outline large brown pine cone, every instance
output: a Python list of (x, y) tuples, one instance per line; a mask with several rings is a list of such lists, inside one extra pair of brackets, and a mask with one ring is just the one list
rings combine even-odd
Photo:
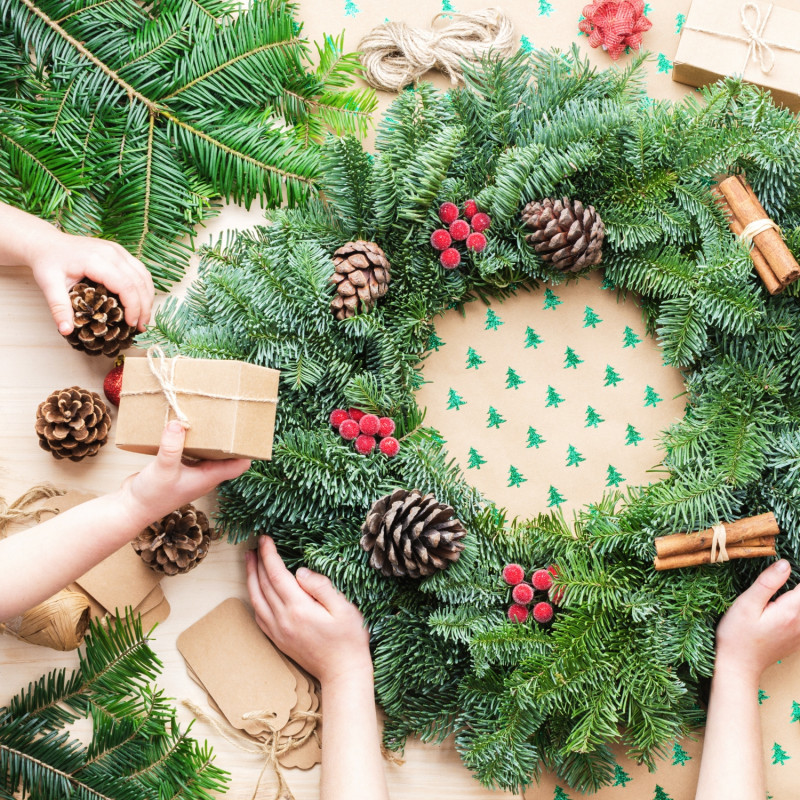
[(105, 286), (85, 279), (72, 287), (69, 294), (74, 316), (74, 330), (64, 338), (75, 348), (84, 351), (89, 355), (97, 355), (116, 356), (118, 352), (131, 346), (135, 330), (124, 321), (124, 309), (117, 295), (107, 290)]
[(106, 442), (110, 426), (110, 419), (106, 406), (97, 393), (74, 386), (53, 393), (38, 407), (35, 429), (39, 437), (40, 446), (51, 453), (56, 459), (68, 458), (74, 461), (79, 461), (86, 457), (94, 456)]
[(134, 549), (151, 569), (171, 576), (191, 570), (208, 554), (211, 540), (218, 538), (210, 528), (207, 516), (191, 504), (187, 504), (144, 529), (132, 543)]
[(369, 311), (380, 297), (386, 293), (390, 279), (390, 264), (383, 250), (376, 243), (359, 240), (347, 243), (335, 251), (333, 260), (335, 271), (330, 280), (336, 287), (336, 294), (331, 303), (331, 308), (337, 321), (348, 318), (360, 313)]
[(458, 559), (464, 547), (463, 539), (467, 533), (461, 522), (454, 515), (454, 508), (438, 502), (432, 494), (422, 495), (419, 490), (396, 489), (391, 495), (383, 496), (373, 504), (362, 527), (361, 547), (371, 554), (369, 564), (387, 576), (420, 578), (445, 568)]
[(550, 198), (528, 203), (522, 211), (523, 225), (532, 231), (524, 237), (544, 261), (550, 262), (562, 272), (575, 272), (599, 265), (602, 255), (602, 247), (605, 232), (603, 222), (593, 206), (585, 206), (579, 201), (573, 201), (565, 197), (559, 200)]

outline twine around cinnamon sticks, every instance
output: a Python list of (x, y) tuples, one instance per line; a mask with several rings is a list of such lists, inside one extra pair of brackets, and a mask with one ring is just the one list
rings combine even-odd
[(775, 537), (780, 533), (776, 518), (772, 512), (722, 524), (694, 533), (679, 533), (655, 538), (656, 556), (653, 563), (657, 571), (722, 562), (734, 559), (775, 556)]

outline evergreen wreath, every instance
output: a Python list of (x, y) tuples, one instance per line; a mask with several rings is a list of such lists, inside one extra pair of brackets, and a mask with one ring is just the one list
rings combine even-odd
[(172, 0), (93, 2), (89, 0), (0, 0), (0, 199), (58, 223), (67, 232), (102, 236), (119, 242), (147, 265), (160, 289), (181, 277), (192, 250), (181, 240), (193, 237), (195, 224), (213, 215), (218, 195), (249, 205), (255, 198), (269, 206), (302, 204), (315, 193), (319, 178), (319, 145), (327, 131), (364, 135), (376, 102), (374, 91), (350, 88), (361, 68), (356, 54), (343, 54), (343, 35), (317, 45), (316, 68), (310, 70), (310, 50), (295, 17), (296, 5), (285, 0), (257, 0), (245, 11), (238, 0)]
[[(540, 52), (466, 69), (466, 86), (441, 95), (427, 84), (401, 93), (380, 125), (374, 158), (351, 137), (329, 143), (324, 156), (324, 201), (270, 214), (270, 224), (204, 249), (199, 278), (182, 305), (170, 299), (145, 338), (188, 356), (245, 360), (282, 370), (274, 457), (221, 488), (221, 524), (234, 542), (260, 532), (272, 534), (286, 560), (324, 572), (361, 608), (372, 630), (377, 697), (388, 716), (384, 738), (397, 749), (411, 733), (436, 742), (454, 731), (464, 762), (483, 783), (516, 790), (548, 768), (576, 789), (592, 791), (613, 781), (615, 762), (608, 743), (621, 740), (631, 756), (648, 764), (701, 721), (697, 684), (713, 672), (715, 622), (762, 566), (752, 562), (661, 573), (653, 571), (653, 536), (774, 510), (784, 531), (777, 548), (796, 563), (800, 539), (800, 307), (796, 287), (775, 298), (767, 295), (754, 275), (747, 249), (732, 235), (709, 190), (715, 174), (743, 170), (796, 255), (800, 250), (800, 132), (795, 115), (777, 108), (762, 90), (728, 79), (677, 105), (646, 100), (641, 56), (626, 69), (597, 72), (576, 51)], [(685, 370), (686, 417), (663, 434), (664, 479), (648, 488), (609, 493), (568, 522), (558, 512), (513, 522), (467, 483), (423, 418), (414, 396), (436, 315), (477, 296), (503, 297), (539, 283), (563, 281), (525, 242), (519, 213), (528, 201), (548, 197), (577, 197), (594, 205), (605, 223), (604, 278), (621, 292), (638, 293), (650, 335), (658, 336), (666, 362)], [(381, 577), (359, 545), (360, 528), (373, 501), (396, 488), (419, 489), (452, 506), (468, 532), (462, 557), (447, 569), (421, 581)], [(336, 322), (330, 310), (333, 251), (357, 237), (377, 242), (392, 263), (389, 291), (370, 312)], [(503, 564), (556, 565), (563, 609), (549, 629), (507, 621)], [(440, 203), (474, 198), (493, 220), (487, 247), (454, 270), (443, 270), (429, 240)], [(358, 455), (328, 424), (330, 409), (349, 406), (394, 418), (402, 448), (396, 458)]]

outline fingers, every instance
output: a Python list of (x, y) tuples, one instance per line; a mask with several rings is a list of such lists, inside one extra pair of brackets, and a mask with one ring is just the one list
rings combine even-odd
[(141, 261), (135, 258), (123, 248), (121, 248), (126, 261), (140, 279), (141, 297), (141, 310), (138, 324), (139, 330), (144, 330), (150, 319), (154, 297), (155, 290), (152, 277), (149, 271)]
[(157, 467), (165, 473), (164, 477), (175, 475), (181, 466), (181, 461), (186, 433), (184, 426), (179, 420), (171, 420), (164, 428), (156, 460)]
[(274, 591), (277, 598), (283, 605), (290, 605), (304, 602), (308, 603), (308, 596), (299, 586), (296, 579), (286, 567), (278, 554), (273, 540), (267, 536), (262, 536), (259, 545), (260, 562), (262, 582), (261, 580), (262, 589)]
[(299, 586), (329, 611), (338, 604), (343, 603), (350, 604), (337, 590), (333, 585), (329, 578), (323, 575), (312, 571), (304, 567), (297, 570), (296, 577)]
[(59, 276), (50, 276), (42, 283), (41, 288), (58, 329), (59, 333), (65, 336), (71, 333), (74, 327), (73, 312), (68, 291), (64, 283), (59, 280)]
[(790, 564), (785, 559), (781, 559), (764, 570), (750, 587), (741, 596), (747, 603), (756, 606), (761, 613), (771, 598), (784, 584), (790, 575)]
[[(85, 267), (86, 276), (95, 281), (103, 284), (108, 289), (118, 295), (125, 311), (126, 324), (143, 329), (149, 318), (153, 300), (153, 292), (152, 281), (145, 278), (146, 269), (123, 248), (106, 242), (108, 249), (105, 256), (95, 253), (94, 258), (88, 261)], [(140, 266), (135, 267), (130, 263), (129, 259)]]
[(197, 464), (186, 464), (190, 469), (195, 470), (202, 475), (208, 484), (208, 490), (227, 480), (231, 480), (241, 475), (249, 469), (252, 462), (248, 459), (227, 459), (219, 461), (204, 461)]
[(255, 551), (247, 551), (245, 555), (248, 592), (260, 627), (264, 633), (271, 637), (275, 622), (273, 611), (261, 589), (258, 576), (257, 563), (257, 556)]

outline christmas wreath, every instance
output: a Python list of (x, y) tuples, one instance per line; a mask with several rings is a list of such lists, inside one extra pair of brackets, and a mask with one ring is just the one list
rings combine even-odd
[[(754, 87), (729, 79), (678, 105), (650, 101), (644, 94), (640, 57), (626, 70), (595, 71), (576, 53), (542, 52), (467, 69), (467, 86), (442, 94), (425, 85), (401, 93), (381, 123), (374, 157), (351, 138), (330, 141), (324, 155), (324, 197), (305, 208), (271, 212), (269, 225), (205, 248), (199, 278), (182, 304), (169, 300), (147, 337), (187, 356), (245, 360), (282, 370), (274, 457), (221, 489), (221, 524), (234, 542), (261, 531), (273, 535), (286, 560), (325, 572), (359, 605), (372, 630), (378, 699), (388, 715), (384, 738), (395, 749), (412, 733), (434, 741), (453, 733), (465, 763), (483, 783), (515, 790), (547, 768), (575, 788), (592, 791), (612, 780), (615, 764), (608, 743), (621, 740), (631, 756), (651, 765), (662, 749), (701, 721), (697, 684), (713, 670), (715, 621), (763, 564), (746, 560), (693, 570), (653, 571), (653, 536), (773, 510), (784, 532), (777, 549), (795, 561), (800, 540), (800, 307), (796, 287), (770, 298), (755, 277), (747, 250), (733, 235), (710, 189), (717, 175), (744, 172), (770, 215), (782, 225), (789, 249), (800, 252), (800, 132), (796, 118)], [(686, 417), (663, 433), (665, 479), (647, 488), (610, 493), (582, 510), (570, 524), (557, 512), (515, 522), (470, 486), (425, 421), (414, 397), (436, 314), (478, 297), (504, 297), (540, 282), (559, 283), (584, 251), (589, 269), (595, 263), (590, 241), (601, 235), (605, 283), (640, 296), (648, 331), (659, 339), (665, 360), (686, 372)], [(558, 611), (547, 627), (508, 613), (508, 563), (540, 568), (532, 588), (550, 590)], [(556, 248), (539, 247), (535, 224), (559, 203), (587, 224), (587, 241), (577, 246), (569, 228)], [(427, 545), (453, 544), (460, 552), (432, 553), (447, 569), (395, 570), (411, 552), (424, 562), (417, 529), (404, 535), (402, 517), (436, 523)], [(469, 247), (459, 226), (437, 236), (453, 209), (490, 218), (477, 247)], [(400, 448), (374, 448), (382, 429)], [(553, 253), (567, 245), (575, 250), (563, 263)], [(357, 450), (346, 439), (372, 437)], [(448, 509), (468, 533), (461, 537)]]

